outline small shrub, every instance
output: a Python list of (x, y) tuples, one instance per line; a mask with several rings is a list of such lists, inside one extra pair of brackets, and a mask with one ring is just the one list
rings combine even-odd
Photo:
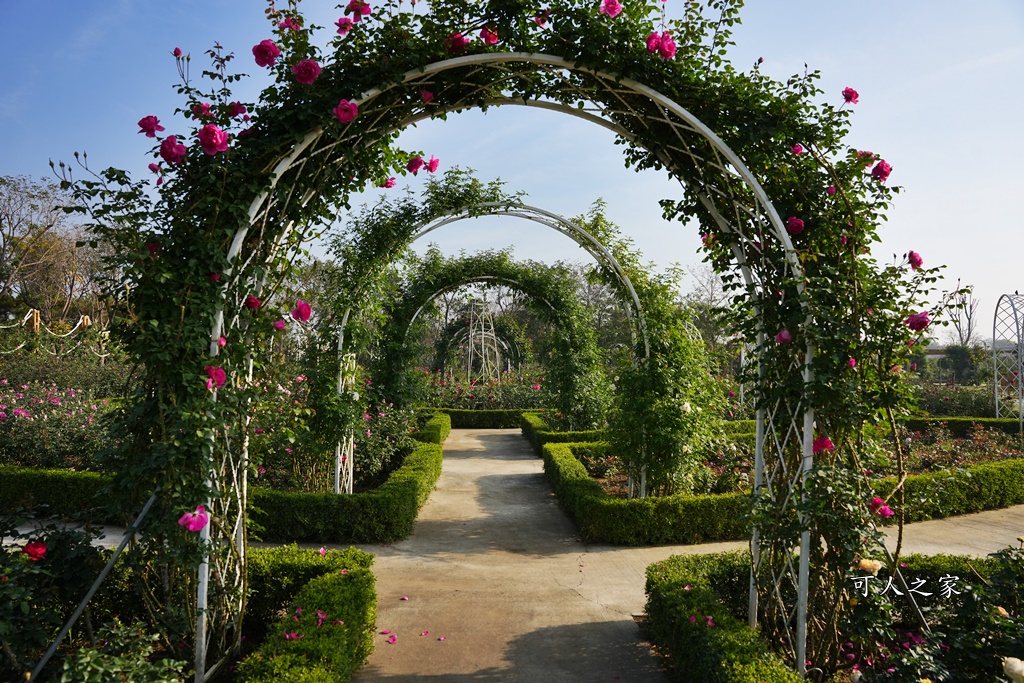
[(115, 618), (113, 622), (105, 625), (97, 631), (98, 647), (82, 647), (64, 661), (60, 683), (106, 683), (110, 681), (130, 681), (134, 683), (183, 683), (186, 662), (166, 658), (151, 662), (155, 643), (159, 640), (159, 636), (147, 633), (142, 623), (125, 625)]

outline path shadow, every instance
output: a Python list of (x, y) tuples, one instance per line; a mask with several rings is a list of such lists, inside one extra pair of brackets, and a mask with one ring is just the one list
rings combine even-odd
[[(667, 680), (657, 657), (652, 653), (650, 644), (644, 641), (639, 628), (626, 621), (584, 623), (541, 628), (515, 638), (506, 646), (501, 667), (490, 667), (467, 673), (434, 673), (384, 674), (377, 667), (368, 666), (358, 671), (353, 680), (357, 683), (380, 681), (391, 683), (587, 683), (595, 681), (620, 681), (624, 683), (660, 683)], [(441, 643), (432, 640), (416, 643), (416, 660), (429, 664), (422, 668), (439, 669), (447, 660), (453, 669), (459, 669), (459, 655), (463, 648), (472, 649), (472, 644), (449, 642)]]

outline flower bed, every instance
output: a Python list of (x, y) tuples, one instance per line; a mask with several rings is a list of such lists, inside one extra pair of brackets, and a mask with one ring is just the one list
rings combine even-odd
[[(924, 673), (914, 666), (932, 671), (937, 661), (948, 670), (970, 675), (962, 680), (995, 680), (1001, 651), (1013, 655), (1011, 643), (1018, 630), (1013, 607), (1004, 617), (999, 603), (1011, 604), (1020, 591), (1019, 581), (1013, 581), (1013, 572), (1020, 570), (1020, 552), (1008, 549), (990, 560), (946, 555), (910, 555), (902, 559), (901, 570), (911, 584), (931, 588), (931, 595), (919, 597), (941, 644), (928, 644), (923, 636), (904, 624), (914, 622), (908, 602), (893, 602), (888, 625), (873, 633), (870, 640), (884, 654), (884, 658), (865, 657), (852, 642), (840, 668), (851, 672), (854, 666), (866, 674), (864, 680), (921, 680)], [(673, 681), (697, 680), (724, 683), (795, 683), (801, 680), (747, 623), (750, 556), (747, 551), (670, 557), (647, 568), (646, 593), (650, 633), (657, 647), (666, 655)], [(934, 591), (946, 576), (958, 578), (957, 592), (946, 596)], [(886, 668), (902, 673), (902, 677), (887, 676)]]

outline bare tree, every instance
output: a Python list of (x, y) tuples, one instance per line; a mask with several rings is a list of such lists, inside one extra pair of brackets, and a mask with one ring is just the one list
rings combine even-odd
[(53, 182), (38, 182), (26, 176), (1, 176), (0, 181), (0, 312), (9, 312), (13, 306), (13, 300), (20, 292), (26, 271), (42, 267), (67, 244), (62, 239), (48, 239), (51, 233), (61, 233), (69, 221), (61, 206), (67, 201), (61, 190)]
[(961, 289), (959, 282), (956, 291), (952, 296), (951, 321), (957, 337), (952, 341), (958, 341), (960, 346), (972, 346), (978, 321), (977, 310), (981, 301), (973, 297), (973, 286), (969, 285)]

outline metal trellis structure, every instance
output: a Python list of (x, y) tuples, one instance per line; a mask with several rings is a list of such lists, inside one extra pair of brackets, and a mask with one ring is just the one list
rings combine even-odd
[(1014, 417), (1018, 418), (1020, 434), (1024, 435), (1024, 384), (1021, 377), (1024, 372), (1024, 297), (1015, 293), (1002, 295), (997, 303), (993, 321), (992, 348), (994, 374), (993, 379), (996, 418), (1005, 418)]

